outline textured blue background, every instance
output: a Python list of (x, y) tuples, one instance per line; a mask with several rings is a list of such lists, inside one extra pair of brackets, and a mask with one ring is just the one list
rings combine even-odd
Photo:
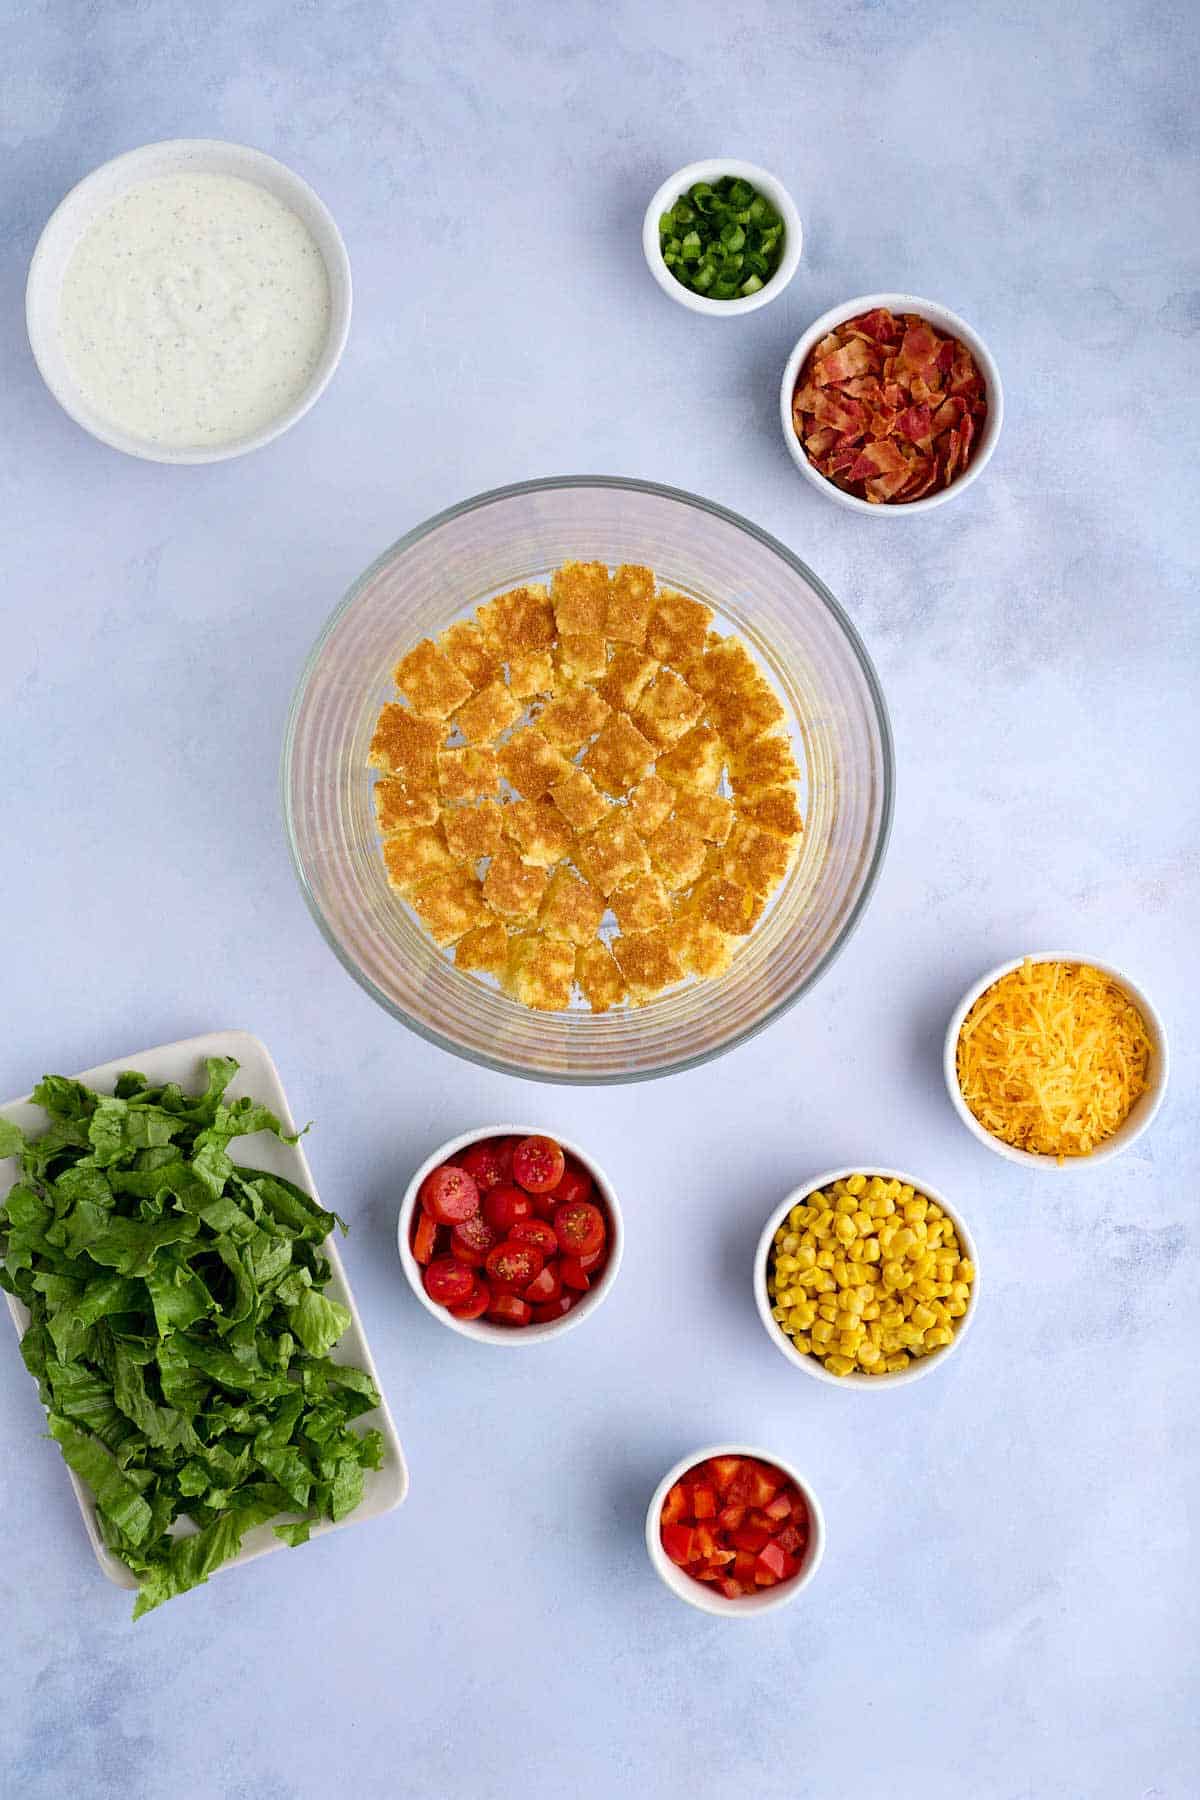
[[(224, 1578), (131, 1629), (127, 1600), (99, 1577), (14, 1345), (0, 1345), (0, 1790), (130, 1800), (465, 1800), (758, 1795), (995, 1800), (1189, 1800), (1200, 1788), (1196, 1648), (1196, 908), (1197, 24), (1190, 6), (1110, 2), (508, 5), (141, 1), (8, 5), (0, 70), (0, 767), (4, 775), (2, 1091), (204, 1028), (243, 1023), (267, 1039), (302, 1117), (322, 1195), (353, 1221), (346, 1259), (411, 1460), (413, 1495), (401, 1513)], [(753, 516), (814, 564), (862, 627), (892, 704), (901, 773), (896, 830), (880, 890), (848, 954), (800, 1009), (728, 1060), (644, 1090), (538, 1090), (455, 1063), (392, 1025), (343, 974), (305, 914), (282, 845), (274, 773), (287, 700), (309, 644), (346, 583), (400, 532), (463, 495), (518, 478), (584, 470), (646, 476), (702, 492)], [(356, 323), (335, 385), (300, 429), (247, 461), (195, 471), (137, 464), (91, 442), (43, 391), (23, 340), (22, 283), (38, 230), (69, 185), (118, 150), (173, 135), (218, 135), (268, 149), (310, 178), (341, 221), (356, 272)], [(980, 1238), (987, 1302), (963, 1354), (920, 1386), (864, 1399), (804, 1382), (768, 1347), (753, 1316), (746, 1265), (765, 1210), (806, 1173), (863, 1158), (911, 1167), (956, 1197)], [(515, 1113), (592, 1142), (625, 1194), (630, 1247), (619, 1286), (600, 1318), (549, 1353), (491, 1357), (441, 1331), (403, 1289), (392, 1243), (395, 1208), (411, 1166), (450, 1132)], [(1176, 1081), (1156, 1130), (1125, 1159), (1072, 1180), (1028, 1179), (976, 1146), (951, 1116), (937, 1071), (941, 1029), (966, 981), (1007, 954), (1076, 946), (1136, 970), (1169, 1017)], [(923, 292), (960, 310), (986, 335), (1005, 376), (1010, 415), (994, 463), (968, 497), (922, 520), (851, 518), (800, 482), (777, 437), (777, 376), (795, 337), (827, 305), (877, 287)], [(667, 1462), (718, 1435), (773, 1443), (803, 1465), (826, 1502), (830, 1544), (820, 1582), (777, 1621), (726, 1629), (676, 1604), (650, 1575), (640, 1537), (645, 1500)], [(721, 151), (761, 161), (791, 184), (807, 228), (802, 270), (782, 300), (740, 323), (694, 319), (654, 289), (640, 260), (640, 211), (664, 174)]]

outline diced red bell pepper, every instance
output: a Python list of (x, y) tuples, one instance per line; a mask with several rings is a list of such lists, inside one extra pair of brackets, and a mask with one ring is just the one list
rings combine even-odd
[(758, 1555), (771, 1540), (770, 1532), (762, 1527), (745, 1524), (731, 1534), (731, 1541), (737, 1549)]
[(745, 1520), (746, 1510), (745, 1506), (727, 1505), (721, 1509), (718, 1515), (718, 1523), (723, 1530), (730, 1531), (736, 1530)]
[(799, 1528), (793, 1524), (789, 1524), (776, 1533), (772, 1541), (779, 1546), (781, 1550), (790, 1555), (798, 1555), (804, 1546), (805, 1541)]
[(753, 1587), (755, 1583), (755, 1572), (756, 1556), (748, 1552), (740, 1551), (736, 1554), (733, 1566), (733, 1575), (746, 1587)]
[(724, 1492), (727, 1503), (749, 1505), (753, 1503), (754, 1481), (754, 1472), (751, 1464), (738, 1458), (736, 1471), (726, 1485)]
[(759, 1464), (751, 1464), (752, 1491), (748, 1501), (751, 1506), (766, 1509), (780, 1491), (781, 1482), (774, 1472)]
[(742, 1597), (745, 1591), (742, 1583), (735, 1578), (727, 1577), (720, 1582), (720, 1590), (723, 1596), (729, 1599), (736, 1599)]
[(788, 1578), (796, 1572), (796, 1561), (772, 1541), (764, 1547), (758, 1555), (755, 1567), (755, 1580), (758, 1585), (771, 1585)]
[(764, 1509), (770, 1519), (781, 1522), (790, 1519), (792, 1511), (792, 1501), (790, 1495), (785, 1491), (781, 1491)]
[(797, 1492), (792, 1503), (792, 1518), (794, 1522), (807, 1526), (808, 1520), (808, 1510), (803, 1496)]
[(772, 1535), (775, 1529), (775, 1521), (771, 1520), (763, 1510), (756, 1508), (748, 1508), (744, 1522), (749, 1525), (766, 1531), (768, 1537)]
[(692, 1490), (692, 1512), (695, 1519), (704, 1520), (714, 1518), (717, 1513), (716, 1496), (712, 1489), (705, 1486), (697, 1485)]
[(664, 1550), (671, 1561), (682, 1567), (686, 1567), (696, 1559), (697, 1551), (695, 1542), (696, 1534), (692, 1527), (675, 1523), (662, 1526), (661, 1539)]
[(727, 1494), (730, 1485), (742, 1467), (742, 1459), (731, 1456), (720, 1456), (710, 1459), (708, 1467), (714, 1485), (721, 1494)]
[(672, 1525), (687, 1518), (687, 1494), (682, 1485), (676, 1483), (669, 1491), (663, 1505), (660, 1520), (662, 1526)]

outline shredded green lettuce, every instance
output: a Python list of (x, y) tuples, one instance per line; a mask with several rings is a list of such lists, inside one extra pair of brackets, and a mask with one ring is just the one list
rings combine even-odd
[(339, 1220), (292, 1182), (233, 1162), (227, 1151), (236, 1137), (265, 1130), (293, 1143), (269, 1109), (249, 1099), (223, 1101), (238, 1064), (232, 1058), (210, 1058), (203, 1093), (189, 1097), (174, 1083), (154, 1088), (137, 1071), (122, 1072), (110, 1097), (62, 1076), (46, 1076), (33, 1094), (51, 1122), (36, 1138), (0, 1120), (0, 1156), (19, 1157), (20, 1176), (0, 1210), (0, 1285), (21, 1299), (32, 1317), (20, 1345), (64, 1458), (91, 1491), (105, 1542), (140, 1581), (134, 1618), (200, 1583), (237, 1552), (251, 1527), (276, 1519), (275, 1534), (292, 1547), (306, 1542), (314, 1521), (347, 1517), (362, 1498), (366, 1470), (382, 1466), (382, 1434), (352, 1429), (352, 1421), (380, 1404), (374, 1384), (362, 1370), (333, 1363), (328, 1354), (350, 1324), (350, 1313), (323, 1293), (332, 1270), (320, 1246)]

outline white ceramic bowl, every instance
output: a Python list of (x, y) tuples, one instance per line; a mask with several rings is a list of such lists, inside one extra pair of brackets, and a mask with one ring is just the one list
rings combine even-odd
[[(795, 273), (801, 256), (803, 238), (801, 220), (788, 190), (770, 173), (754, 164), (730, 158), (709, 158), (686, 166), (664, 181), (651, 200), (644, 216), (642, 240), (647, 265), (660, 288), (678, 303), (695, 312), (718, 316), (739, 316), (763, 307), (783, 292)], [(784, 254), (774, 274), (755, 294), (721, 301), (694, 292), (676, 279), (662, 258), (659, 233), (659, 217), (696, 182), (713, 182), (723, 176), (739, 177), (751, 183), (785, 220)]]
[(1122, 970), (1088, 955), (1062, 952), (1041, 952), (1030, 955), (1028, 961), (1086, 964), (1111, 977), (1132, 999), (1142, 1016), (1152, 1046), (1147, 1087), (1116, 1132), (1088, 1155), (1067, 1158), (1060, 1164), (1055, 1157), (1028, 1152), (1001, 1141), (983, 1127), (965, 1103), (957, 1077), (957, 1045), (963, 1023), (979, 997), (1001, 977), (1021, 967), (1026, 958), (1018, 957), (993, 968), (969, 989), (951, 1017), (945, 1039), (943, 1059), (944, 1076), (952, 1104), (965, 1126), (981, 1144), (1011, 1162), (1054, 1173), (1090, 1167), (1121, 1154), (1143, 1134), (1157, 1113), (1166, 1092), (1169, 1070), (1169, 1051), (1164, 1023), (1150, 998)]
[[(423, 1306), (443, 1325), (465, 1337), (489, 1344), (513, 1347), (543, 1342), (576, 1327), (593, 1314), (610, 1292), (620, 1267), (624, 1246), (623, 1222), (619, 1204), (610, 1180), (591, 1155), (575, 1143), (542, 1125), (505, 1123), (473, 1129), (450, 1140), (428, 1157), (411, 1179), (401, 1204), (398, 1222), (398, 1244), (400, 1257), (409, 1285)], [(411, 1228), (419, 1190), (427, 1174), (474, 1144), (497, 1137), (522, 1137), (548, 1134), (587, 1170), (607, 1210), (610, 1229), (610, 1251), (601, 1279), (583, 1295), (571, 1311), (558, 1321), (515, 1328), (492, 1324), (485, 1317), (470, 1321), (456, 1320), (447, 1308), (433, 1301), (424, 1289), (421, 1270), (411, 1250)]]
[[(742, 1444), (716, 1444), (697, 1450), (679, 1461), (665, 1475), (655, 1491), (647, 1510), (645, 1534), (650, 1561), (662, 1581), (677, 1597), (704, 1612), (726, 1618), (755, 1618), (790, 1604), (814, 1578), (822, 1562), (825, 1546), (824, 1516), (818, 1500), (809, 1483), (791, 1463), (773, 1452)], [(803, 1563), (793, 1578), (757, 1593), (730, 1600), (709, 1585), (696, 1580), (670, 1560), (662, 1546), (660, 1532), (661, 1510), (670, 1488), (692, 1468), (714, 1456), (752, 1457), (779, 1469), (796, 1485), (806, 1501), (810, 1519), (809, 1541)]]
[[(903, 293), (872, 293), (842, 303), (822, 314), (797, 342), (784, 369), (780, 391), (781, 427), (789, 454), (805, 478), (825, 496), (850, 509), (871, 516), (915, 515), (940, 506), (964, 493), (980, 475), (993, 454), (1003, 424), (1003, 390), (997, 365), (982, 338), (960, 317), (934, 301)], [(937, 329), (961, 339), (973, 355), (987, 386), (988, 415), (967, 471), (945, 487), (906, 504), (876, 504), (843, 491), (811, 464), (792, 424), (792, 401), (800, 371), (812, 348), (837, 325), (879, 306), (895, 313), (918, 313)]]
[[(827, 1171), (795, 1188), (770, 1215), (761, 1233), (755, 1253), (753, 1276), (755, 1301), (762, 1324), (773, 1345), (790, 1362), (816, 1380), (839, 1388), (886, 1389), (920, 1380), (942, 1364), (960, 1346), (976, 1316), (979, 1307), (980, 1267), (976, 1242), (958, 1212), (942, 1193), (920, 1178), (900, 1170), (860, 1164)], [(905, 1370), (878, 1376), (857, 1372), (842, 1376), (831, 1374), (817, 1357), (798, 1350), (773, 1318), (767, 1284), (768, 1263), (774, 1235), (792, 1207), (805, 1201), (811, 1194), (855, 1173), (909, 1185), (940, 1206), (951, 1220), (967, 1257), (976, 1266), (967, 1311), (957, 1322), (951, 1344), (911, 1362)]]
[[(67, 194), (43, 228), (30, 266), (26, 292), (26, 322), (32, 353), (47, 387), (70, 417), (98, 440), (129, 455), (161, 463), (192, 464), (221, 462), (264, 446), (290, 428), (311, 408), (330, 380), (342, 355), (349, 328), (352, 300), (351, 272), (346, 248), (331, 214), (311, 187), (285, 165), (257, 150), (216, 140), (173, 140), (139, 147), (98, 167)], [(58, 323), (62, 283), (78, 240), (96, 217), (129, 188), (155, 178), (192, 173), (232, 176), (258, 185), (290, 209), (306, 227), (324, 259), (329, 285), (330, 315), (326, 344), (308, 385), (293, 403), (256, 433), (216, 446), (192, 448), (169, 447), (133, 435), (94, 409), (81, 392), (59, 338)]]

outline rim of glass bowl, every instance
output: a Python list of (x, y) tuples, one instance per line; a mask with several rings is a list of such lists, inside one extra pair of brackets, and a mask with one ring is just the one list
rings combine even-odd
[[(326, 943), (358, 985), (389, 1014), (427, 1042), (465, 1060), (503, 1074), (565, 1086), (624, 1085), (684, 1072), (729, 1053), (771, 1026), (820, 980), (847, 944), (861, 920), (881, 872), (893, 820), (895, 783), (894, 741), (887, 706), (875, 668), (858, 631), (831, 591), (807, 564), (776, 537), (734, 510), (683, 489), (635, 478), (596, 475), (535, 478), (486, 490), (436, 513), (394, 541), (356, 578), (323, 626), (306, 659), (289, 707), (280, 766), (281, 798), (291, 860), (306, 904)], [(882, 792), (878, 835), (859, 892), (836, 937), (803, 980), (744, 1029), (717, 1044), (643, 1069), (593, 1072), (535, 1068), (463, 1045), (404, 1010), (367, 975), (331, 928), (309, 882), (299, 851), (291, 798), (290, 775), (296, 729), (304, 699), (328, 639), (381, 569), (404, 551), (457, 518), (500, 501), (538, 492), (594, 487), (656, 495), (701, 510), (749, 534), (793, 568), (818, 596), (839, 626), (863, 674), (880, 734)]]

